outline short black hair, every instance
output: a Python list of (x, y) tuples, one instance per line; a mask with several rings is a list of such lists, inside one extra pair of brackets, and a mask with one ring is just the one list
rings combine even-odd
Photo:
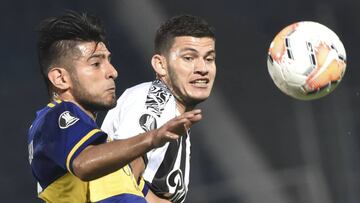
[(103, 26), (99, 19), (95, 16), (87, 13), (77, 13), (77, 12), (68, 10), (63, 15), (56, 17), (51, 17), (46, 19), (41, 22), (37, 30), (39, 35), (37, 47), (38, 47), (38, 54), (41, 72), (49, 91), (50, 82), (47, 75), (52, 65), (60, 62), (61, 57), (66, 55), (68, 51), (73, 49), (79, 42), (95, 42), (97, 43), (102, 42), (107, 45), (105, 33)]
[(198, 37), (199, 38), (203, 37), (207, 37), (211, 38), (215, 40), (215, 32), (213, 27), (209, 25), (207, 21), (206, 21), (200, 17), (187, 14), (183, 14), (181, 15), (175, 16), (171, 18), (162, 24), (159, 28), (156, 33), (154, 44), (154, 50), (156, 54), (163, 54), (167, 52), (170, 48), (173, 42), (175, 37), (184, 36)]

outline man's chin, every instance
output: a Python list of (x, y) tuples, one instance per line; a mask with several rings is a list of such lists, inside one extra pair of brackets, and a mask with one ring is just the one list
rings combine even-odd
[(116, 105), (116, 101), (112, 101), (110, 102), (81, 102), (80, 105), (81, 105), (85, 108), (93, 112), (106, 111), (107, 111), (115, 107)]
[(101, 102), (99, 102), (99, 106), (102, 106), (103, 110), (102, 108), (103, 112), (105, 110), (109, 110), (115, 107), (117, 103), (116, 98), (115, 100), (115, 96), (112, 97), (106, 100), (104, 100)]
[(111, 101), (113, 102), (106, 103), (100, 106), (102, 106), (102, 111), (106, 111), (111, 109), (115, 107), (117, 103), (115, 102), (117, 101)]
[(194, 107), (200, 103), (206, 100), (208, 97), (201, 97), (197, 98), (192, 98), (186, 102), (187, 107)]

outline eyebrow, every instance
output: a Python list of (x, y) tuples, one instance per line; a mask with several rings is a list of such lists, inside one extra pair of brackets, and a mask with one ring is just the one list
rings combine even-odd
[[(196, 49), (192, 48), (185, 48), (180, 51), (182, 52), (190, 51), (194, 52), (199, 53)], [(211, 55), (212, 54), (216, 54), (215, 50), (213, 49), (211, 50), (210, 50), (207, 52), (206, 52), (205, 56)]]
[(93, 58), (111, 58), (111, 53), (108, 55), (107, 55), (103, 53), (94, 53), (96, 54), (92, 54), (88, 59), (89, 60)]
[(212, 54), (216, 55), (216, 54), (215, 50), (211, 50), (207, 52), (206, 55), (207, 56)]

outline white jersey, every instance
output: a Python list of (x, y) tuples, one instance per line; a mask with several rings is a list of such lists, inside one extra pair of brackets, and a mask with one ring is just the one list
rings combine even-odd
[[(128, 138), (161, 126), (165, 123), (179, 114), (176, 108), (175, 98), (164, 84), (158, 80), (140, 84), (126, 90), (117, 101), (117, 106), (108, 112), (101, 127), (110, 137), (116, 140)], [(146, 164), (146, 167), (143, 176), (152, 191), (159, 196), (170, 200), (173, 202), (184, 202), (188, 189), (190, 165), (190, 132), (188, 131), (186, 135), (181, 136), (179, 140), (167, 143), (163, 147), (151, 150), (143, 157)]]

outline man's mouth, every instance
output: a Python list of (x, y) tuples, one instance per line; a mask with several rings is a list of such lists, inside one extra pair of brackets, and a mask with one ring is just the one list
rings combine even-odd
[(209, 83), (209, 79), (197, 79), (190, 82), (192, 84), (198, 84), (203, 85)]

